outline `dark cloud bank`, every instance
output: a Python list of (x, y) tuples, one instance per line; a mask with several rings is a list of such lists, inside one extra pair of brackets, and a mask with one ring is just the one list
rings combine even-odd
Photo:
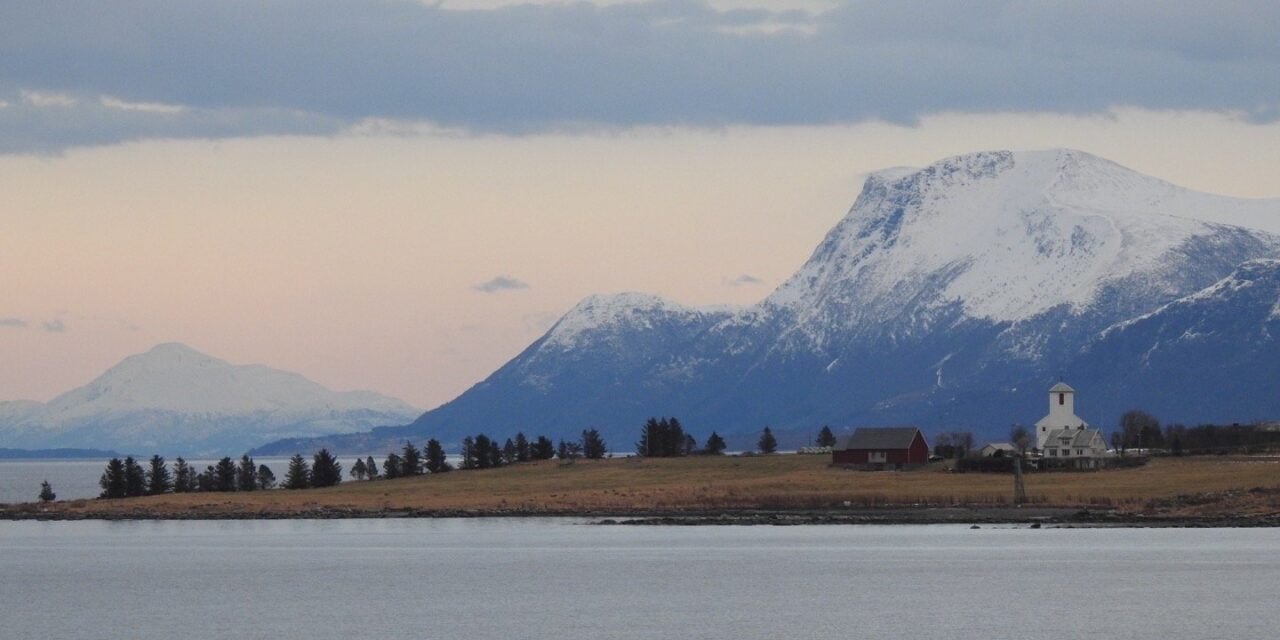
[(320, 0), (285, 2), (21, 2), (0, 0), (0, 152), (40, 152), (133, 139), (339, 132), (369, 118), (422, 121), (472, 132), (518, 133), (636, 125), (816, 124), (884, 120), (908, 125), (928, 113), (1024, 111), (1091, 113), (1122, 106), (1233, 111), (1258, 122), (1280, 119), (1280, 2), (1199, 3), (1111, 2), (1036, 3), (982, 2), (912, 4), (894, 1), (857, 2), (820, 14), (750, 10), (718, 11), (698, 2), (662, 2), (599, 7), (586, 3), (461, 12), (415, 2)]

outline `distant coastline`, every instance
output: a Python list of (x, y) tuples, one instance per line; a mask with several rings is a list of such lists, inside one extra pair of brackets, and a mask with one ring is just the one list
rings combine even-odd
[(122, 456), (118, 452), (107, 450), (68, 448), (42, 449), (26, 449), (0, 448), (0, 460), (57, 460), (61, 459), (72, 460), (95, 459), (105, 459)]

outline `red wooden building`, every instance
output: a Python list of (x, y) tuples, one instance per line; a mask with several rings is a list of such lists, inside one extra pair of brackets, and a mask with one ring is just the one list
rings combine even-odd
[(857, 428), (854, 433), (837, 441), (836, 445), (833, 449), (833, 460), (834, 464), (853, 465), (874, 469), (898, 469), (928, 464), (929, 448), (921, 431), (915, 427), (892, 427), (890, 428)]

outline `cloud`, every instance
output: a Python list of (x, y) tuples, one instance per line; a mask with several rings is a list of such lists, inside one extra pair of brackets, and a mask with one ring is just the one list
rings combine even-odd
[(42, 325), (44, 331), (52, 333), (62, 333), (66, 331), (66, 326), (62, 320), (54, 318), (56, 319), (43, 322)]
[(808, 125), (879, 120), (911, 125), (927, 114), (990, 112), (1104, 113), (1119, 107), (1230, 112), (1257, 121), (1280, 120), (1280, 39), (1274, 37), (1280, 4), (1264, 0), (1224, 3), (1103, 2), (1015, 3), (993, 0), (960, 3), (848, 2), (826, 11), (719, 8), (693, 0), (592, 4), (588, 2), (508, 5), (486, 10), (458, 10), (440, 3), (345, 0), (254, 2), (248, 0), (155, 2), (142, 11), (122, 0), (79, 3), (22, 3), (8, 6), (0, 31), (0, 102), (0, 138), (9, 152), (35, 152), (145, 138), (341, 133), (371, 122), (394, 132), (421, 128), (504, 134), (641, 126)]
[(764, 282), (760, 279), (748, 274), (742, 274), (734, 278), (726, 278), (722, 280), (722, 285), (728, 287), (734, 287), (758, 285)]
[(0, 317), (0, 327), (23, 328), (28, 326), (27, 320), (15, 317)]
[(531, 285), (517, 279), (504, 275), (500, 275), (488, 281), (471, 286), (473, 290), (484, 293), (496, 293), (504, 291), (526, 289)]

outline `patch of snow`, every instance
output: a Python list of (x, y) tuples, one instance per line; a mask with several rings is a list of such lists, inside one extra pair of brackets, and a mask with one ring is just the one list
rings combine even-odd
[(543, 345), (567, 350), (574, 348), (584, 336), (599, 331), (609, 329), (645, 330), (654, 328), (656, 322), (673, 318), (690, 320), (731, 315), (737, 307), (721, 307), (699, 308), (686, 306), (654, 295), (634, 292), (607, 295), (601, 294), (588, 296), (562, 317), (549, 331), (545, 337)]

